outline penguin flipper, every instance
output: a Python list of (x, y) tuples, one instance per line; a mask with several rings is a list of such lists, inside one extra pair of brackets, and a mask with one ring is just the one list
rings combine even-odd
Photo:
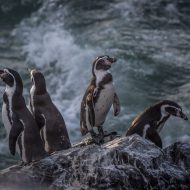
[(21, 132), (23, 131), (24, 127), (21, 121), (17, 118), (15, 114), (13, 114), (13, 124), (9, 134), (9, 149), (11, 154), (14, 155), (15, 155), (16, 145), (17, 140)]
[(96, 126), (95, 125), (95, 114), (94, 107), (95, 107), (94, 103), (98, 95), (98, 89), (93, 86), (94, 87), (91, 87), (88, 94), (86, 98), (86, 103), (88, 110), (89, 120), (92, 127)]
[[(97, 93), (93, 93), (95, 92), (95, 87), (93, 86), (89, 86), (85, 94), (81, 103), (81, 104), (80, 127), (81, 134), (84, 136), (85, 135), (92, 130), (93, 130), (92, 128), (95, 124), (95, 120), (94, 105), (94, 101), (96, 97)], [(88, 116), (88, 117), (85, 116), (89, 115)]]
[(162, 148), (162, 141), (157, 131), (155, 130), (148, 130), (147, 136), (146, 137), (153, 142), (159, 147)]
[(114, 111), (114, 116), (117, 116), (120, 112), (120, 102), (118, 97), (116, 93), (114, 93), (113, 107)]
[(40, 131), (45, 125), (45, 119), (41, 112), (40, 111), (36, 111), (35, 114), (35, 119), (39, 129)]

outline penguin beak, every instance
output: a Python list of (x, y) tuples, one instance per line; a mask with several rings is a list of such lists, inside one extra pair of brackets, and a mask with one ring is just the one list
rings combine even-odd
[(179, 112), (181, 118), (185, 120), (188, 120), (188, 118), (183, 112)]
[(31, 77), (32, 71), (32, 69), (28, 68), (28, 71)]
[(113, 57), (113, 58), (110, 57), (107, 59), (111, 64), (117, 61), (117, 59)]
[(4, 70), (0, 70), (0, 75), (4, 73)]
[(110, 68), (115, 61), (116, 63), (116, 58), (114, 58), (108, 57), (106, 61), (104, 63), (106, 67), (106, 69), (110, 69)]
[(0, 70), (0, 78), (2, 78), (4, 73), (4, 70)]
[(34, 70), (35, 72), (36, 70), (37, 69), (32, 69), (28, 68), (28, 71), (31, 78), (32, 78)]

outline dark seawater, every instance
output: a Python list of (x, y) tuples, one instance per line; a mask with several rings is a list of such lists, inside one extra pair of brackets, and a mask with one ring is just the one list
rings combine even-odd
[[(27, 102), (30, 83), (27, 71), (28, 67), (32, 68), (36, 67), (42, 70), (46, 78), (48, 89), (54, 102), (62, 112), (66, 122), (70, 137), (73, 143), (81, 138), (79, 128), (79, 114), (80, 102), (90, 78), (91, 65), (96, 56), (103, 54), (113, 55), (118, 58), (118, 62), (112, 67), (111, 71), (114, 77), (115, 88), (121, 100), (122, 108), (119, 117), (114, 118), (111, 110), (105, 125), (106, 130), (117, 130), (120, 134), (124, 134), (134, 117), (148, 106), (162, 99), (170, 99), (179, 103), (190, 118), (190, 103), (189, 99), (190, 85), (190, 2), (183, 0), (158, 0), (154, 1), (148, 0), (139, 1), (135, 0), (113, 0), (107, 1), (103, 0), (99, 1), (91, 0), (58, 0), (34, 1), (21, 1), (13, 6), (13, 1), (9, 1), (8, 6), (4, 1), (0, 1), (1, 5), (0, 34), (0, 65), (13, 68), (19, 71), (23, 79), (25, 88), (24, 95)], [(181, 141), (190, 142), (190, 123), (173, 117), (166, 124), (161, 134), (165, 147), (175, 141)], [(1, 121), (0, 136), (0, 168), (4, 168), (9, 165), (17, 161), (14, 157), (10, 156), (7, 146), (5, 131)], [(4, 85), (0, 81), (0, 104), (2, 104), (2, 96), (4, 89)], [(24, 2), (28, 2), (27, 6)]]

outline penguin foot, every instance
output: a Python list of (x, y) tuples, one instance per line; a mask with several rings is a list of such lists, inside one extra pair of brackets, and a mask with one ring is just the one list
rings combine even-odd
[(94, 143), (98, 145), (102, 145), (100, 144), (104, 143), (104, 133), (100, 132), (102, 133), (97, 134), (92, 130), (91, 129), (90, 133)]
[(100, 145), (104, 143), (104, 139), (97, 136), (96, 138), (93, 138), (94, 143), (98, 145)]
[(23, 167), (28, 165), (28, 163), (26, 163), (23, 161), (22, 160), (19, 164), (19, 166)]
[(100, 143), (104, 143), (104, 134), (103, 127), (101, 126), (99, 126), (98, 129), (99, 134), (98, 134), (100, 141)]

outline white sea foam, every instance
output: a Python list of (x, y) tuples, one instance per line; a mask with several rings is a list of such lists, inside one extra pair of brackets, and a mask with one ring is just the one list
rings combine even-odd
[(64, 28), (56, 23), (48, 23), (37, 26), (33, 23), (32, 17), (30, 21), (33, 25), (32, 26), (28, 24), (28, 21), (24, 21), (14, 32), (13, 35), (17, 35), (19, 37), (20, 33), (23, 37), (23, 52), (26, 56), (26, 61), (30, 66), (31, 64), (40, 69), (45, 75), (48, 90), (51, 96), (53, 101), (61, 112), (63, 116), (67, 126), (71, 139), (74, 140), (80, 137), (79, 132), (79, 117), (80, 103), (85, 89), (90, 79), (91, 68), (93, 60), (99, 55), (99, 50), (87, 48), (82, 48), (75, 44), (73, 39), (71, 35), (63, 29)]

